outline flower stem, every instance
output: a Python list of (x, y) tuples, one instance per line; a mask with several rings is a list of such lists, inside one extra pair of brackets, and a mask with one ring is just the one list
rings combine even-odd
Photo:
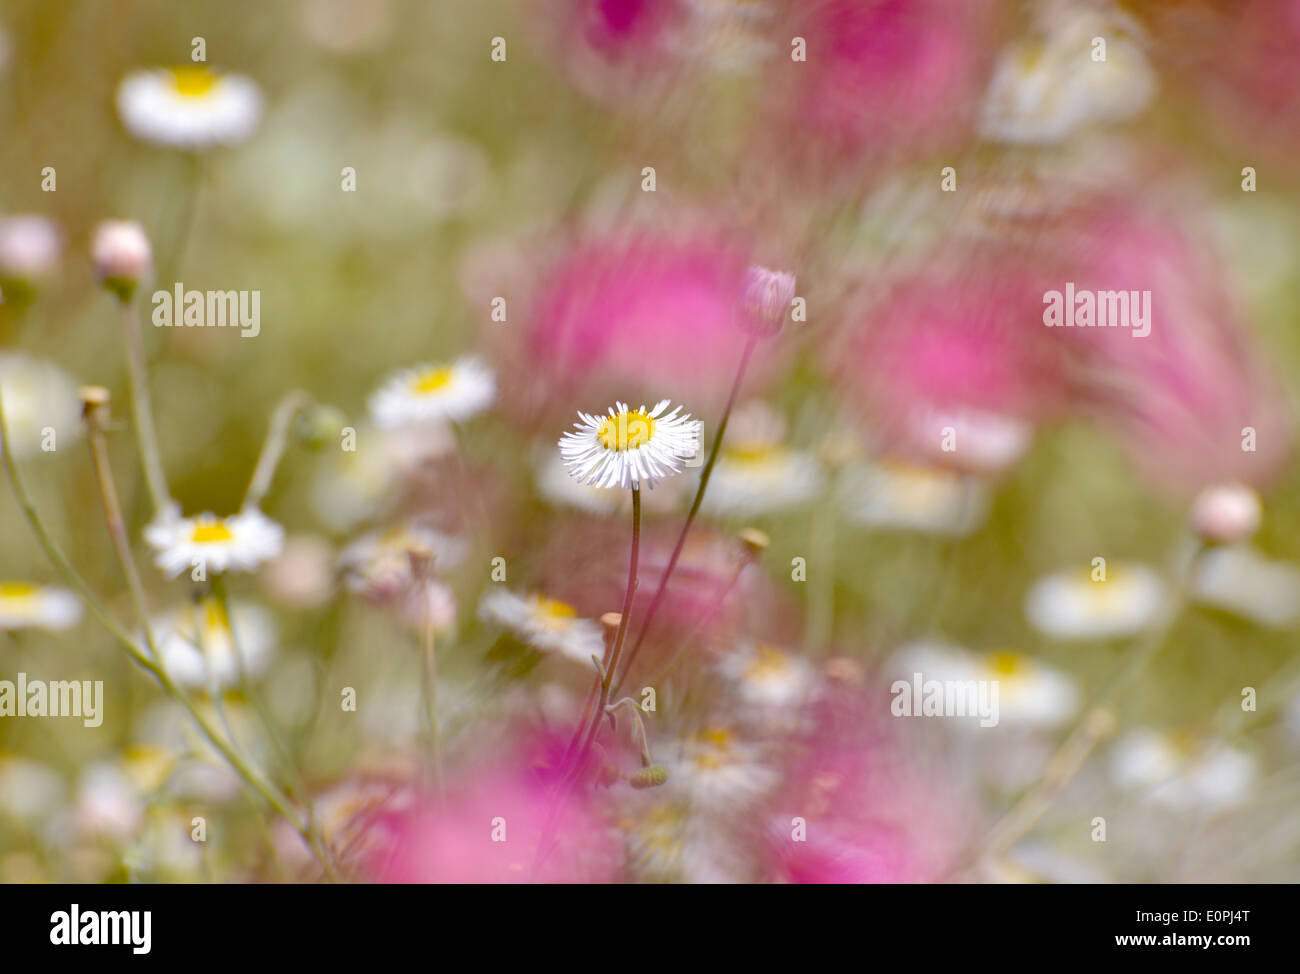
[[(701, 506), (710, 477), (719, 455), (729, 418), (735, 404), (742, 381), (747, 369), (758, 339), (757, 334), (751, 334), (746, 341), (729, 394), (716, 431), (709, 455), (701, 472), (700, 482), (682, 529), (650, 603), (638, 635), (632, 646), (622, 672), (613, 683), (613, 692), (618, 693), (632, 668), (665, 595), (668, 584), (679, 559), (691, 528)], [(611, 664), (611, 673), (617, 661)]]
[(426, 582), (423, 612), (423, 690), (426, 720), (428, 724), (429, 746), (435, 790), (441, 799), (444, 793), (441, 750), (437, 716), (437, 669), (433, 612), (428, 590), (432, 583)]
[[(126, 649), (136, 663), (153, 675), (166, 692), (181, 704), (204, 736), (242, 779), (297, 830), (319, 861), (330, 881), (339, 881), (339, 876), (316, 830), (309, 820), (295, 813), (286, 799), (238, 754), (172, 679), (155, 649), (147, 619), (141, 619), (148, 650), (116, 621), (54, 543), (30, 498), (13, 458), (3, 412), (3, 397), (0, 389), (0, 446), (9, 478), (19, 503), (38, 542), (53, 565)], [(110, 515), (110, 530), (115, 523), (124, 532), (119, 508), (115, 517)], [(116, 489), (104, 496), (106, 504), (116, 503)], [(114, 542), (121, 552), (119, 536)], [(98, 460), (92, 450), (92, 459)]]
[(170, 497), (153, 420), (151, 401), (143, 343), (138, 317), (134, 312), (131, 301), (123, 300), (118, 303), (122, 319), (135, 430), (150, 495), (156, 513), (164, 510), (170, 505)]
[(576, 781), (584, 767), (610, 698), (613, 676), (618, 663), (629, 625), (632, 601), (638, 584), (641, 506), (639, 483), (632, 486), (632, 539), (628, 578), (617, 631), (607, 665), (602, 676), (598, 677), (599, 689), (596, 708), (590, 718), (582, 746), (569, 772), (570, 780)]
[(311, 405), (313, 399), (305, 392), (297, 389), (283, 397), (273, 412), (268, 433), (244, 499), (243, 507), (247, 509), (259, 506), (271, 486), (276, 471), (286, 449), (292, 421), (297, 414)]

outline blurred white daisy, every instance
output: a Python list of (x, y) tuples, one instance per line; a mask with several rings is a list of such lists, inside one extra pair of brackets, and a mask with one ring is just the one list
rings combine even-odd
[(244, 76), (220, 73), (202, 64), (132, 71), (119, 84), (116, 97), (118, 112), (126, 128), (137, 137), (156, 144), (192, 149), (241, 142), (253, 133), (262, 115), (262, 95), (256, 84)]
[(986, 516), (988, 507), (987, 491), (981, 480), (953, 472), (912, 466), (891, 462), (857, 464), (844, 470), (837, 484), (836, 493), (841, 510), (852, 520), (870, 527), (912, 530), (942, 535), (964, 536), (978, 528)]
[(1208, 809), (1231, 806), (1245, 797), (1255, 777), (1256, 763), (1251, 755), (1217, 740), (1177, 731), (1160, 731), (1144, 728), (1130, 732), (1116, 742), (1112, 754), (1112, 772), (1117, 783), (1126, 788), (1143, 791), (1143, 797), (1160, 804), (1179, 809), (1197, 808)]
[[(989, 474), (1004, 470), (1019, 460), (1029, 446), (1033, 435), (1032, 426), (1021, 420), (985, 410), (965, 409), (953, 411), (924, 410), (916, 412), (909, 421), (911, 442), (923, 445), (931, 461), (940, 466), (968, 473)], [(952, 450), (943, 449), (950, 430)]]
[(1167, 586), (1153, 570), (1141, 565), (1112, 564), (1107, 568), (1105, 581), (1095, 581), (1089, 569), (1066, 570), (1051, 574), (1033, 583), (1025, 598), (1024, 609), (1029, 622), (1041, 632), (1058, 639), (1082, 639), (1121, 638), (1146, 630), (1160, 621), (1168, 606)]
[[(187, 603), (160, 615), (152, 621), (152, 629), (164, 666), (179, 685), (196, 689), (223, 689), (240, 683), (240, 659), (249, 678), (260, 675), (269, 665), (275, 646), (275, 628), (270, 613), (255, 604), (237, 601), (232, 604), (233, 625), (217, 599), (208, 596), (196, 603)], [(240, 655), (236, 658), (236, 645)]]
[(20, 353), (0, 353), (0, 392), (3, 396), (3, 407), (6, 430), (16, 460), (47, 450), (63, 448), (64, 444), (77, 441), (84, 433), (76, 382), (58, 366)]
[(680, 405), (667, 412), (669, 400), (664, 399), (647, 412), (645, 405), (633, 411), (624, 402), (609, 408), (606, 417), (578, 412), (581, 422), (574, 424), (576, 431), (566, 431), (559, 443), (560, 453), (574, 478), (579, 482), (600, 487), (653, 487), (655, 482), (680, 472), (685, 462), (694, 458), (699, 452), (702, 423), (681, 412)]
[(426, 365), (400, 371), (389, 379), (370, 397), (369, 406), (372, 419), (380, 429), (391, 429), (407, 425), (463, 421), (487, 408), (495, 399), (496, 385), (492, 372), (477, 358), (465, 357), (448, 364)]
[[(1028, 727), (1050, 727), (1059, 725), (1072, 717), (1078, 709), (1080, 696), (1076, 683), (1070, 676), (1029, 656), (1008, 650), (980, 654), (955, 646), (939, 643), (916, 643), (900, 649), (891, 663), (890, 678), (912, 682), (915, 673), (921, 673), (924, 681), (957, 682), (983, 681), (998, 684), (997, 708), (998, 724)], [(979, 716), (964, 722), (979, 727)]]
[(604, 633), (600, 624), (593, 620), (578, 617), (576, 609), (570, 604), (538, 594), (523, 595), (496, 587), (485, 595), (480, 604), (479, 614), (482, 619), (504, 626), (534, 648), (546, 652), (554, 652), (586, 665), (592, 666), (592, 655), (599, 659), (604, 655)]
[(689, 797), (690, 802), (706, 809), (730, 808), (734, 811), (736, 807), (758, 799), (769, 792), (779, 781), (779, 773), (763, 762), (760, 748), (742, 740), (732, 728), (711, 725), (681, 742), (679, 757), (668, 763), (670, 768), (669, 785)]
[(426, 554), (431, 559), (432, 572), (439, 573), (455, 568), (464, 558), (468, 546), (462, 538), (449, 535), (417, 522), (409, 522), (391, 528), (370, 532), (349, 543), (340, 554), (338, 564), (346, 587), (353, 593), (381, 601), (389, 597), (405, 595), (415, 581), (412, 572), (412, 555)]
[[(999, 59), (984, 105), (980, 129), (985, 137), (1000, 142), (1042, 144), (1060, 142), (1077, 130), (1090, 124), (1123, 122), (1139, 115), (1153, 98), (1157, 77), (1146, 59), (1141, 29), (1137, 22), (1118, 10), (1094, 8), (1065, 11), (1049, 8), (1050, 26), (1046, 37), (1038, 37), (1012, 46)], [(1105, 37), (1105, 61), (1092, 61), (1093, 37)]]
[(742, 648), (726, 657), (718, 666), (722, 675), (734, 682), (738, 696), (745, 703), (762, 707), (791, 707), (801, 704), (814, 682), (814, 671), (805, 660), (762, 643)]
[(1202, 553), (1193, 568), (1192, 589), (1194, 598), (1200, 603), (1231, 612), (1258, 624), (1273, 627), (1284, 627), (1294, 622), (1300, 614), (1300, 568), (1290, 563), (1269, 559), (1253, 548), (1243, 545), (1213, 548)]
[(22, 582), (0, 582), (0, 630), (10, 630), (23, 628), (36, 628), (52, 630), (64, 630), (74, 626), (81, 620), (83, 608), (78, 596), (70, 590), (48, 587)]
[(144, 812), (144, 797), (136, 786), (117, 764), (103, 761), (90, 764), (81, 774), (74, 812), (77, 827), (87, 833), (118, 839), (128, 838), (136, 831)]
[(791, 449), (784, 444), (785, 425), (781, 417), (763, 403), (751, 403), (734, 412), (702, 505), (705, 510), (715, 513), (746, 517), (800, 505), (810, 501), (821, 493), (824, 483), (821, 465), (811, 454)]
[(233, 515), (221, 518), (208, 512), (193, 518), (183, 518), (167, 511), (144, 529), (146, 542), (156, 551), (155, 563), (168, 575), (175, 577), (200, 565), (205, 572), (252, 571), (262, 563), (279, 555), (284, 544), (284, 529), (253, 507)]

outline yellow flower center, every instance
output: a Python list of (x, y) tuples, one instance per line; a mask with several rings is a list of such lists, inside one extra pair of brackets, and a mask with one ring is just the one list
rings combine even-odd
[(191, 541), (198, 544), (221, 543), (233, 540), (234, 534), (222, 520), (204, 520), (196, 523), (191, 533)]
[(199, 98), (205, 96), (213, 89), (219, 80), (218, 75), (205, 66), (194, 65), (171, 68), (174, 90), (184, 97)]
[(1025, 667), (1025, 659), (1019, 654), (1006, 650), (1001, 650), (989, 654), (986, 658), (987, 667), (996, 675), (1000, 677), (1011, 677), (1020, 673)]
[(415, 377), (412, 382), (413, 391), (421, 395), (433, 394), (442, 390), (450, 383), (453, 377), (453, 368), (449, 365), (426, 370)]
[(575, 607), (565, 602), (540, 596), (536, 596), (533, 610), (536, 621), (545, 628), (552, 631), (562, 630), (568, 627), (578, 614)]
[(778, 678), (784, 674), (788, 668), (789, 662), (784, 654), (770, 646), (762, 645), (757, 648), (752, 661), (746, 671), (746, 678), (756, 682), (767, 682)]
[(31, 599), (38, 591), (38, 586), (30, 583), (20, 582), (0, 583), (0, 599), (6, 600), (23, 601)]
[(639, 447), (647, 443), (654, 436), (655, 420), (642, 411), (631, 411), (607, 418), (601, 424), (597, 432), (598, 441), (606, 450), (620, 452)]
[(733, 462), (756, 464), (774, 458), (778, 455), (778, 448), (772, 444), (755, 441), (750, 442), (742, 441), (727, 446), (724, 450), (726, 457)]

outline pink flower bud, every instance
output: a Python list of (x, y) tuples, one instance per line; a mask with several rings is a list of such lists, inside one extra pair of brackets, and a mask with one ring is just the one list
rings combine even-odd
[(61, 248), (60, 236), (54, 224), (46, 218), (38, 216), (15, 216), (0, 220), (0, 280), (4, 285), (7, 299), (14, 291), (29, 289), (51, 275), (57, 267)]
[(1194, 501), (1191, 512), (1192, 527), (1200, 537), (1207, 541), (1219, 543), (1236, 543), (1245, 540), (1255, 533), (1260, 523), (1261, 509), (1259, 498), (1253, 489), (1244, 485), (1235, 483), (1216, 485), (1204, 488)]
[(152, 252), (149, 240), (140, 224), (133, 221), (105, 221), (96, 227), (92, 244), (92, 258), (97, 275), (108, 288), (124, 300), (129, 299), (138, 284), (152, 272)]
[(755, 265), (749, 268), (745, 278), (742, 303), (749, 326), (764, 334), (774, 334), (780, 330), (788, 313), (795, 294), (796, 279), (793, 273), (774, 271)]

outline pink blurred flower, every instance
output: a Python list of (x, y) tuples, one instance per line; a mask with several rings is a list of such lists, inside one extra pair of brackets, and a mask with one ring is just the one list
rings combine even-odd
[[(965, 840), (973, 814), (970, 795), (959, 802), (953, 786), (903, 747), (892, 726), (884, 725), (871, 714), (887, 712), (888, 696), (882, 692), (865, 697), (850, 687), (829, 688), (805, 734), (789, 754), (785, 777), (774, 803), (769, 832), (768, 869), (775, 879), (799, 883), (918, 883), (943, 881)], [(803, 819), (803, 835), (797, 839), (795, 819)]]
[[(749, 264), (747, 250), (720, 232), (704, 230), (672, 234), (664, 232), (599, 234), (580, 238), (566, 247), (544, 275), (529, 309), (525, 333), (500, 350), (513, 377), (501, 383), (508, 407), (529, 418), (567, 418), (573, 408), (594, 409), (609, 401), (654, 402), (667, 397), (705, 420), (705, 436), (730, 387), (746, 336), (737, 319)], [(747, 387), (758, 384), (773, 366), (768, 342), (756, 353)]]
[[(849, 403), (867, 415), (878, 448), (911, 460), (985, 471), (1006, 466), (1022, 453), (1033, 425), (1059, 414), (1067, 400), (1065, 351), (1048, 340), (1040, 318), (1045, 279), (1011, 260), (976, 260), (957, 265), (941, 254), (920, 271), (903, 276), (859, 313), (844, 345), (830, 345), (827, 358)], [(946, 428), (955, 430), (954, 450), (944, 449)]]
[(789, 121), (780, 128), (808, 150), (851, 157), (859, 153), (889, 155), (954, 138), (972, 119), (983, 91), (989, 48), (984, 35), (993, 4), (979, 0), (958, 3), (924, 0), (784, 0), (788, 15), (785, 36), (806, 40), (807, 56), (804, 62), (791, 61), (789, 48), (771, 72), (772, 102)]
[[(444, 802), (428, 795), (410, 811), (389, 816), (378, 825), (387, 834), (386, 851), (370, 862), (370, 873), (377, 881), (392, 883), (607, 883), (618, 877), (617, 845), (586, 789), (575, 789), (554, 803), (554, 775), (508, 761), (477, 769), (450, 787)], [(548, 852), (538, 865), (539, 847), (547, 834), (553, 835)]]
[[(1158, 486), (1189, 494), (1210, 483), (1232, 479), (1257, 486), (1277, 473), (1290, 451), (1290, 432), (1282, 396), (1250, 343), (1222, 266), (1201, 241), (1205, 236), (1129, 199), (1096, 206), (1076, 237), (1068, 238), (1076, 267), (1071, 273), (1076, 289), (1151, 291), (1149, 335), (1138, 339), (1126, 328), (1043, 329), (1072, 342), (1084, 375), (1085, 405), (1117, 430), (1141, 471)], [(1255, 429), (1254, 451), (1243, 450), (1244, 429)]]
[(542, 28), (548, 34), (554, 57), (576, 87), (589, 97), (601, 101), (626, 103), (628, 98), (641, 98), (656, 80), (666, 80), (668, 69), (677, 63), (681, 36), (690, 14), (687, 0), (559, 0), (555, 3), (538, 4)]

